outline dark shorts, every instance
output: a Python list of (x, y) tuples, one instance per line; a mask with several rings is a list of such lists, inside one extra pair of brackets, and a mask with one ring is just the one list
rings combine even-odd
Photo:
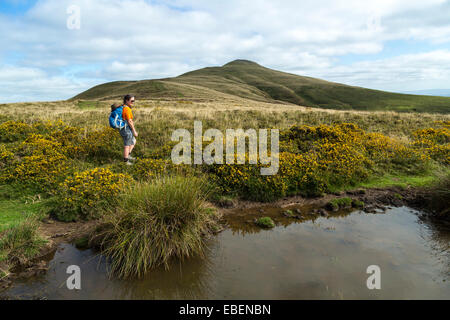
[(120, 134), (122, 137), (124, 142), (124, 146), (128, 146), (135, 145), (136, 141), (135, 137), (134, 137), (132, 132), (129, 126), (127, 126), (124, 128), (119, 130)]

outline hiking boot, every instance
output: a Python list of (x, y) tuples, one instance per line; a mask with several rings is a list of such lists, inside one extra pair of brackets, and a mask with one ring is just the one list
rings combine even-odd
[(128, 159), (132, 161), (135, 161), (137, 159), (135, 157), (129, 156), (128, 155)]
[(134, 164), (130, 161), (128, 161), (124, 163), (129, 166)]

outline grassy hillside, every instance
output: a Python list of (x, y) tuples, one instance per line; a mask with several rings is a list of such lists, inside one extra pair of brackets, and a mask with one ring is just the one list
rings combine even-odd
[(345, 85), (308, 77), (295, 75), (266, 68), (250, 61), (242, 60), (236, 60), (221, 67), (210, 67), (188, 72), (177, 77), (155, 80), (127, 81), (111, 82), (94, 87), (72, 98), (89, 100), (96, 99), (103, 100), (117, 98), (128, 93), (134, 93), (139, 99), (152, 98), (174, 98), (193, 99), (201, 97), (205, 98), (224, 94), (237, 96), (258, 101), (271, 102), (275, 101), (313, 107), (336, 109), (371, 110), (385, 110), (427, 112), (450, 113), (450, 97), (440, 97), (393, 93)]

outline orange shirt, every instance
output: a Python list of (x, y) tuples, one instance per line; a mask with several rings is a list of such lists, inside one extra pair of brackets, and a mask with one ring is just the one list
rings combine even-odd
[(132, 112), (130, 107), (126, 106), (123, 109), (122, 118), (125, 120), (129, 120), (133, 119), (133, 117)]

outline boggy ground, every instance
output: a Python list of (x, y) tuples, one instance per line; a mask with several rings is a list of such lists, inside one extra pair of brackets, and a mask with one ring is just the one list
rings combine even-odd
[(364, 206), (363, 210), (367, 212), (373, 212), (374, 209), (378, 208), (380, 209), (385, 206), (398, 206), (407, 205), (422, 210), (427, 210), (428, 214), (433, 215), (436, 214), (428, 209), (431, 193), (426, 189), (408, 186), (406, 188), (398, 186), (392, 186), (380, 188), (360, 188), (352, 190), (336, 192), (332, 194), (326, 194), (322, 196), (308, 198), (298, 195), (299, 196), (286, 197), (270, 203), (265, 203), (250, 201), (242, 201), (244, 200), (226, 202), (222, 204), (221, 212), (225, 215), (232, 215), (236, 209), (248, 209), (257, 207), (262, 209), (265, 207), (278, 207), (282, 208), (294, 205), (301, 206), (310, 206), (318, 208), (325, 208), (330, 200), (343, 197), (347, 197), (364, 202)]
[(88, 236), (95, 228), (98, 222), (98, 221), (61, 222), (51, 219), (44, 219), (41, 223), (38, 230), (40, 235), (47, 240), (46, 244), (41, 250), (37, 256), (30, 260), (18, 261), (17, 265), (8, 276), (0, 280), (0, 291), (10, 286), (14, 280), (20, 279), (29, 278), (45, 273), (48, 269), (48, 265), (59, 244), (64, 243), (69, 243)]
[[(227, 221), (233, 220), (233, 216), (248, 209), (258, 208), (262, 217), (266, 208), (287, 208), (292, 206), (306, 208), (308, 212), (302, 212), (310, 216), (328, 215), (331, 210), (328, 205), (331, 200), (345, 197), (354, 200), (358, 200), (364, 203), (362, 210), (369, 213), (382, 212), (389, 206), (397, 207), (405, 205), (423, 211), (421, 219), (435, 219), (439, 216), (440, 223), (450, 224), (450, 220), (441, 218), (440, 213), (432, 208), (433, 194), (429, 189), (417, 187), (406, 187), (393, 186), (381, 188), (360, 188), (352, 190), (341, 191), (316, 197), (307, 198), (299, 195), (288, 197), (269, 203), (239, 200), (231, 200), (214, 206), (223, 217), (222, 221), (224, 228)], [(61, 222), (51, 219), (44, 219), (39, 228), (39, 233), (49, 241), (37, 257), (29, 261), (22, 261), (9, 276), (0, 281), (0, 291), (10, 286), (14, 280), (33, 277), (46, 272), (53, 253), (61, 243), (74, 243), (92, 234), (99, 222), (98, 220), (73, 222)]]

